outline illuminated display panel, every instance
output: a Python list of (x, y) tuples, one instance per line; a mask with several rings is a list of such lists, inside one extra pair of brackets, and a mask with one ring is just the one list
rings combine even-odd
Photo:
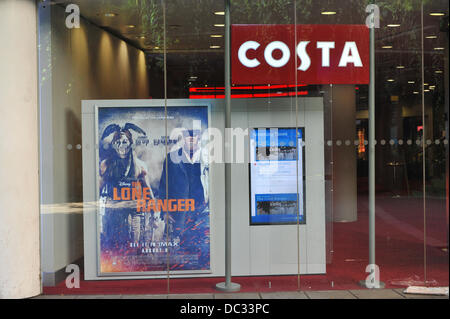
[(250, 133), (250, 225), (290, 224), (305, 223), (305, 218), (304, 147), (304, 128), (253, 128)]

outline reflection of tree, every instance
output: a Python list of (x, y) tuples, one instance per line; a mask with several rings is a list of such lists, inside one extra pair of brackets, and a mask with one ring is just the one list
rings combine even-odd
[[(368, 14), (364, 11), (368, 4), (375, 3), (380, 9), (381, 20), (394, 20), (399, 22), (417, 25), (417, 20), (411, 19), (410, 13), (417, 10), (419, 13), (422, 1), (426, 5), (432, 2), (431, 0), (385, 0), (381, 1), (361, 0), (325, 0), (321, 1), (307, 0), (297, 0), (295, 3), (295, 11), (297, 15), (297, 24), (303, 24), (328, 23), (327, 20), (337, 24), (358, 23), (363, 25)], [(238, 23), (281, 24), (289, 24), (294, 23), (294, 1), (290, 0), (277, 0), (267, 1), (245, 0), (231, 0), (232, 19)], [(336, 11), (338, 14), (329, 19), (319, 14), (324, 10), (329, 10)]]
[[(139, 23), (143, 30), (150, 40), (148, 42), (163, 49), (164, 39), (164, 13), (165, 11), (166, 29), (166, 45), (168, 49), (173, 45), (179, 42), (176, 38), (183, 34), (189, 33), (190, 35), (201, 34), (205, 27), (210, 28), (211, 24), (205, 22), (209, 18), (214, 18), (212, 15), (214, 9), (223, 10), (223, 2), (219, 2), (220, 6), (217, 5), (218, 1), (210, 0), (198, 0), (194, 1), (190, 0), (127, 0), (126, 8), (122, 8), (124, 11), (129, 10), (137, 12)], [(171, 32), (170, 26), (177, 28), (177, 18), (186, 18), (188, 14), (189, 22), (189, 26), (185, 26), (176, 32)]]
[[(299, 0), (295, 1), (289, 0), (272, 0), (268, 1), (254, 0), (230, 0), (232, 23), (284, 24), (291, 24), (295, 22), (294, 16), (296, 12), (298, 24), (315, 23), (333, 23), (340, 24), (355, 23), (364, 24), (367, 16), (365, 9), (367, 5), (373, 2), (380, 8), (380, 16), (381, 22), (386, 21), (400, 23), (406, 26), (417, 26), (419, 20), (411, 19), (411, 13), (415, 11), (420, 13), (421, 3), (425, 6), (433, 2), (429, 0), (384, 0), (380, 1), (362, 0), (325, 0), (321, 1), (307, 0)], [(205, 28), (207, 19), (214, 10), (223, 10), (224, 1), (206, 0), (127, 0), (126, 5), (117, 5), (117, 10), (126, 9), (137, 10), (139, 22), (145, 33), (151, 37), (151, 43), (162, 48), (163, 42), (163, 6), (165, 6), (167, 24), (177, 22), (173, 19), (185, 13), (192, 16), (189, 27), (189, 34), (200, 34)], [(330, 9), (339, 12), (330, 19), (320, 15), (321, 11)], [(168, 47), (176, 42), (175, 38), (166, 37)], [(166, 25), (166, 33), (169, 33)]]
[[(250, 0), (231, 0), (230, 5), (232, 23), (247, 23), (270, 24), (290, 24), (294, 23), (294, 8), (293, 1), (287, 0), (258, 1)], [(306, 0), (304, 4), (306, 8), (311, 8), (313, 1), (311, 0)]]
[(139, 17), (141, 21), (142, 29), (148, 34), (152, 34), (152, 42), (154, 46), (163, 46), (163, 35), (164, 27), (163, 23), (164, 19), (163, 14), (162, 1), (156, 0), (128, 0), (128, 5), (137, 5)]

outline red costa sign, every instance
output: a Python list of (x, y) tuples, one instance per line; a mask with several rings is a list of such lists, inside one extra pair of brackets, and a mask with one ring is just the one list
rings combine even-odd
[(369, 29), (364, 25), (232, 25), (232, 84), (291, 84), (295, 83), (308, 84), (369, 84)]

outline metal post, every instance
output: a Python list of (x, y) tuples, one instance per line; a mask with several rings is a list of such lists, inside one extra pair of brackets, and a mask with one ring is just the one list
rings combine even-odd
[[(369, 170), (368, 174), (369, 184), (369, 265), (371, 273), (370, 278), (379, 280), (379, 278), (374, 278), (374, 276), (378, 275), (378, 271), (375, 269), (376, 265), (375, 254), (375, 146), (376, 142), (375, 129), (375, 25), (370, 26), (370, 72), (369, 95), (369, 104), (368, 108), (369, 122), (369, 130), (368, 134), (369, 144)], [(374, 282), (368, 282), (366, 280), (360, 282), (361, 285), (368, 288), (383, 288), (385, 285), (379, 281), (377, 286)]]
[(370, 30), (370, 73), (369, 96), (369, 168), (369, 264), (374, 265), (375, 263), (375, 142), (376, 138), (375, 133), (375, 58), (374, 54), (375, 48), (375, 29), (373, 26)]
[(226, 292), (236, 292), (240, 290), (240, 285), (236, 283), (231, 283), (231, 155), (230, 157), (231, 151), (231, 134), (229, 134), (229, 128), (231, 128), (231, 106), (230, 59), (230, 0), (225, 0), (225, 138), (225, 201), (225, 282), (217, 283), (216, 289)]

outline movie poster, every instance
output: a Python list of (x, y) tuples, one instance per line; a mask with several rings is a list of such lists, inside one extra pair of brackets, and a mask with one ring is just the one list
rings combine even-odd
[(98, 173), (97, 177), (99, 208), (98, 212), (99, 262), (99, 274), (151, 272), (156, 274), (169, 271), (210, 271), (210, 221), (209, 198), (209, 168), (205, 137), (208, 126), (208, 106), (167, 107), (167, 121), (164, 107), (101, 107), (97, 108), (98, 160)]

